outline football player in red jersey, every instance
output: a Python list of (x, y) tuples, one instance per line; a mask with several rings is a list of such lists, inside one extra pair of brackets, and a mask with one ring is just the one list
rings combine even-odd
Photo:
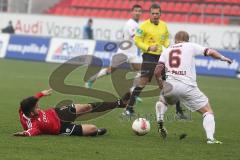
[(85, 104), (73, 104), (56, 108), (51, 108), (44, 110), (39, 108), (38, 102), (41, 97), (48, 96), (53, 92), (50, 88), (49, 90), (45, 90), (38, 93), (34, 96), (29, 97), (22, 100), (20, 104), (19, 113), (20, 121), (24, 130), (25, 131), (14, 133), (14, 136), (34, 136), (43, 134), (56, 135), (82, 136), (92, 136), (103, 135), (108, 131), (104, 128), (98, 128), (94, 125), (90, 124), (74, 124), (73, 122), (80, 116), (87, 113), (96, 112), (101, 112), (112, 109), (117, 108), (125, 108), (124, 100), (119, 99), (114, 102), (100, 102)]

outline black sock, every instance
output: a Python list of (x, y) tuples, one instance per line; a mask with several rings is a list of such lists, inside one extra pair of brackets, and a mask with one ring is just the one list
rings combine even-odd
[(158, 122), (160, 130), (161, 129), (163, 129), (164, 123), (163, 125), (163, 121), (159, 121), (161, 122)]
[(183, 113), (183, 111), (180, 105), (180, 101), (179, 100), (176, 104), (176, 113), (184, 114)]
[(130, 97), (130, 101), (128, 105), (130, 106), (134, 106), (136, 100), (136, 96), (137, 98), (139, 96), (141, 92), (144, 87), (140, 87), (139, 86), (135, 87)]
[(121, 100), (118, 100), (114, 102), (102, 102), (88, 103), (91, 104), (92, 107), (92, 111), (90, 112), (101, 112), (109, 110), (114, 109), (121, 106), (122, 104)]
[(128, 92), (127, 93), (123, 95), (122, 99), (125, 103), (126, 102), (130, 99), (131, 94), (132, 93)]

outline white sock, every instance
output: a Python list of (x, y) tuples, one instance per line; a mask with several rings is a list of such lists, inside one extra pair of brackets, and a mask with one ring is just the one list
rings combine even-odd
[(89, 81), (93, 81), (93, 82), (102, 77), (109, 74), (108, 73), (107, 70), (108, 72), (108, 68), (104, 68), (102, 69), (96, 74), (89, 79)]
[(140, 78), (141, 74), (138, 72), (134, 79), (133, 84), (133, 85), (130, 89), (131, 94), (132, 93), (134, 89), (139, 83)]
[(167, 110), (167, 104), (166, 106), (163, 102), (159, 101), (157, 102), (155, 107), (156, 111), (157, 122), (164, 121), (164, 115)]
[(203, 114), (203, 126), (205, 130), (207, 138), (210, 139), (214, 139), (215, 127), (215, 122), (213, 113), (211, 113), (207, 112)]

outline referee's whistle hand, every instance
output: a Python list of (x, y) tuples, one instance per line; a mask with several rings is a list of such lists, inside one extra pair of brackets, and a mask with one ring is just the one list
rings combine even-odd
[(152, 45), (154, 46), (150, 46), (148, 49), (148, 51), (156, 52), (158, 50), (158, 46), (157, 45)]

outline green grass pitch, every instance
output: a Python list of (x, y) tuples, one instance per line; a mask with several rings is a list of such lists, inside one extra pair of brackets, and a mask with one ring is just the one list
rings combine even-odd
[[(198, 76), (199, 87), (209, 98), (215, 112), (216, 128), (216, 138), (224, 142), (222, 145), (209, 145), (205, 144), (205, 134), (202, 127), (202, 117), (197, 113), (192, 113), (192, 121), (189, 122), (169, 120), (166, 124), (169, 134), (167, 140), (163, 141), (157, 132), (155, 121), (151, 120), (151, 132), (145, 136), (137, 136), (132, 133), (131, 128), (132, 121), (127, 121), (120, 118), (121, 109), (117, 109), (101, 117), (83, 123), (92, 123), (107, 128), (108, 132), (105, 136), (92, 138), (86, 137), (41, 136), (28, 138), (17, 137), (13, 137), (12, 133), (22, 130), (18, 117), (18, 109), (19, 101), (23, 98), (48, 87), (48, 79), (53, 70), (59, 66), (59, 64), (53, 64), (34, 62), (0, 59), (0, 87), (1, 91), (0, 102), (0, 112), (1, 116), (0, 127), (0, 159), (5, 160), (13, 160), (17, 159), (28, 160), (38, 160), (42, 159), (61, 160), (71, 159), (76, 160), (143, 160), (176, 160), (180, 159), (189, 160), (240, 160), (240, 96), (240, 80), (234, 79)], [(40, 101), (40, 105), (44, 108), (54, 106), (57, 102), (66, 97), (70, 98), (77, 102), (83, 103), (96, 101), (92, 98), (65, 95), (60, 93), (54, 92), (52, 96), (44, 98)], [(155, 115), (154, 105), (158, 97), (145, 98), (142, 104), (138, 104), (136, 110), (142, 114)], [(96, 83), (94, 87), (108, 91), (114, 92), (109, 77), (104, 77)], [(80, 79), (84, 71), (79, 69), (68, 78), (67, 82), (76, 85), (84, 85)], [(186, 133), (187, 137), (183, 140), (179, 140), (179, 134)], [(168, 114), (174, 114), (175, 110), (173, 106), (168, 110)]]

